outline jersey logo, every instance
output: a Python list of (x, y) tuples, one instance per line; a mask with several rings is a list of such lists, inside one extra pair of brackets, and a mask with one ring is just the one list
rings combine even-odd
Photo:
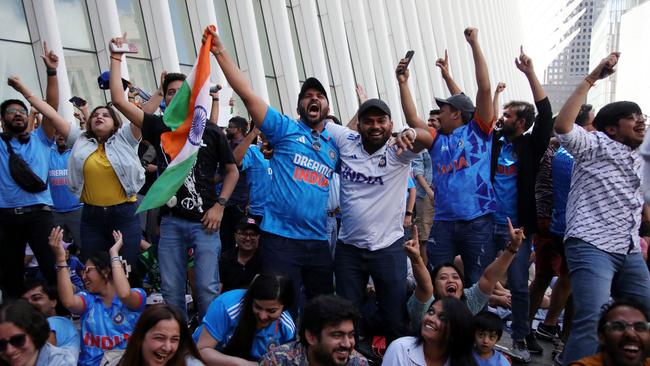
[(295, 140), (302, 143), (305, 144), (306, 144), (306, 140), (304, 136), (300, 136), (300, 137)]
[(347, 138), (347, 140), (353, 141), (359, 138), (361, 136), (358, 134), (349, 134)]
[(124, 315), (121, 313), (117, 313), (113, 319), (113, 322), (116, 324), (121, 324), (124, 320)]
[(329, 149), (328, 152), (329, 158), (332, 160), (336, 160), (336, 156), (335, 152), (331, 149)]

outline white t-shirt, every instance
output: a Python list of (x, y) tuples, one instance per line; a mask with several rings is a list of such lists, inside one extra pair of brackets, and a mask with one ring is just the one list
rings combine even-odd
[(407, 150), (397, 156), (397, 148), (385, 145), (373, 154), (368, 154), (363, 147), (360, 135), (356, 132), (333, 123), (327, 123), (326, 129), (334, 139), (339, 149), (341, 161), (340, 168), (340, 201), (342, 216), (341, 227), (338, 238), (344, 243), (373, 251), (386, 248), (404, 235), (403, 222), (406, 205), (405, 196), (410, 168), (410, 163), (418, 154)]

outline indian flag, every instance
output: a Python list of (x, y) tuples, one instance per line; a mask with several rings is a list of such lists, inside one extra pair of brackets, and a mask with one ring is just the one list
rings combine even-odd
[[(170, 156), (171, 161), (166, 169), (152, 186), (137, 209), (137, 213), (161, 206), (170, 200), (188, 176), (196, 161), (211, 104), (211, 98), (209, 94), (210, 64), (210, 47), (213, 37), (208, 33), (207, 39), (202, 45), (195, 65), (165, 111), (163, 121), (172, 131), (161, 134), (162, 149)], [(211, 24), (212, 30), (216, 29)]]

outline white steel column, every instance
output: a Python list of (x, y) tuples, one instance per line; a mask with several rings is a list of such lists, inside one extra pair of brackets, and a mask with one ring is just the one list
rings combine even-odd
[(297, 98), (300, 90), (298, 72), (289, 24), (287, 9), (284, 1), (279, 1), (275, 0), (269, 2), (263, 1), (262, 4), (265, 16), (272, 18), (271, 22), (266, 22), (268, 31), (267, 36), (269, 40), (272, 57), (279, 90), (280, 99), (285, 113), (295, 118), (298, 117), (296, 109)]
[(308, 54), (303, 60), (307, 77), (314, 76), (328, 89), (330, 84), (328, 74), (325, 54), (321, 37), (321, 31), (319, 25), (318, 14), (315, 0), (292, 0), (293, 10), (296, 15), (296, 25), (299, 35), (303, 35), (306, 41), (300, 43), (303, 50), (303, 55)]
[(377, 88), (377, 84), (375, 68), (370, 40), (368, 22), (367, 24), (365, 10), (362, 2), (357, 0), (343, 0), (342, 7), (347, 8), (346, 15), (350, 16), (349, 22), (353, 31), (348, 34), (350, 54), (353, 63), (355, 59), (358, 65), (354, 69), (360, 72), (356, 77), (358, 83), (362, 85), (366, 92), (369, 98), (375, 98), (379, 96), (379, 92)]
[(158, 47), (160, 54), (160, 58), (163, 69), (169, 72), (180, 72), (178, 56), (173, 29), (173, 26), (168, 1), (156, 1), (151, 3), (152, 21), (153, 19), (158, 42)]
[(412, 79), (416, 86), (416, 93), (419, 97), (419, 111), (418, 115), (426, 118), (430, 109), (430, 105), (432, 100), (431, 89), (428, 76), (429, 64), (429, 59), (425, 50), (422, 37), (423, 32), (418, 19), (418, 12), (414, 0), (404, 0), (402, 3), (404, 19), (409, 21), (405, 21), (410, 45), (412, 49), (416, 50), (416, 55), (412, 62), (411, 69), (417, 71), (416, 74), (419, 77)]
[[(423, 55), (422, 55), (425, 67), (427, 71), (426, 75), (429, 82), (431, 96), (422, 107), (432, 109), (436, 108), (433, 100), (433, 96), (438, 95), (443, 95), (442, 92), (444, 89), (438, 68), (434, 65), (438, 57), (438, 49), (434, 33), (429, 2), (426, 0), (415, 0), (416, 11), (420, 28), (420, 34), (422, 38)], [(426, 111), (425, 116), (428, 116), (428, 111)]]
[[(33, 1), (34, 11), (38, 24), (39, 37), (41, 41), (46, 41), (49, 47), (59, 57), (59, 62), (57, 72), (59, 95), (59, 101), (58, 112), (68, 121), (73, 121), (73, 107), (68, 101), (71, 97), (71, 92), (61, 38), (57, 22), (57, 19), (53, 0), (37, 0)], [(37, 45), (35, 50), (41, 50), (36, 52), (37, 67), (41, 70), (45, 68), (43, 61), (39, 57), (42, 52), (42, 45)], [(46, 81), (41, 84), (46, 87)], [(44, 73), (38, 73), (42, 75), (47, 75)]]

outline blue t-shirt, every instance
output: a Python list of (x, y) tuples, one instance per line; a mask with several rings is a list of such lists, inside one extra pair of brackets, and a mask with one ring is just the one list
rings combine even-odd
[[(236, 328), (243, 306), (243, 298), (247, 290), (245, 289), (239, 289), (230, 291), (224, 293), (212, 301), (203, 319), (202, 323), (196, 330), (193, 335), (194, 341), (198, 342), (200, 335), (204, 328), (218, 343), (216, 349), (222, 351), (226, 347)], [(293, 340), (295, 336), (295, 325), (288, 311), (285, 310), (277, 320), (273, 322), (268, 326), (257, 331), (254, 338), (251, 350), (251, 356), (254, 360), (258, 360), (272, 348), (289, 342)]]
[(474, 358), (479, 366), (510, 366), (511, 364), (503, 354), (497, 350), (493, 350), (493, 356), (488, 359), (482, 359), (474, 350), (473, 353)]
[(507, 218), (510, 218), (514, 227), (518, 225), (517, 205), (518, 201), (517, 196), (517, 187), (518, 159), (513, 152), (513, 144), (504, 137), (500, 137), (503, 144), (498, 159), (493, 185), (496, 197), (496, 210), (494, 214), (494, 222), (500, 224), (507, 224)]
[[(29, 193), (18, 186), (11, 176), (9, 169), (9, 154), (6, 143), (0, 139), (0, 208), (10, 208), (21, 207), (40, 204), (52, 205), (52, 200), (49, 188), (39, 193)], [(30, 137), (28, 142), (24, 144), (20, 143), (16, 138), (11, 139), (10, 143), (15, 153), (22, 158), (39, 178), (46, 182), (48, 177), (50, 148), (54, 141), (48, 138), (42, 128), (38, 128), (30, 133)]]
[(558, 236), (564, 237), (566, 229), (566, 208), (571, 182), (572, 171), (574, 162), (573, 157), (562, 145), (555, 153), (552, 163), (553, 204), (551, 223), (549, 228), (550, 232)]
[(51, 331), (55, 332), (57, 347), (67, 349), (76, 358), (78, 357), (80, 349), (80, 339), (79, 332), (72, 321), (67, 318), (59, 316), (52, 316), (47, 318)]
[(50, 152), (50, 156), (48, 176), (49, 182), (48, 182), (53, 203), (53, 210), (56, 212), (69, 212), (79, 209), (82, 205), (79, 200), (70, 190), (68, 186), (68, 160), (72, 150), (67, 150), (60, 154), (56, 146), (52, 146)]
[(411, 188), (415, 188), (416, 186), (415, 182), (411, 176), (409, 176), (411, 175), (407, 176), (407, 184), (406, 201), (407, 205), (408, 203), (409, 195), (409, 191)]
[(242, 161), (241, 171), (246, 171), (246, 178), (249, 190), (249, 214), (260, 216), (264, 214), (264, 207), (269, 196), (272, 177), (272, 172), (269, 160), (265, 159), (258, 146), (252, 144), (248, 149)]
[(326, 129), (321, 132), (318, 138), (319, 149), (317, 148), (310, 128), (302, 122), (294, 120), (269, 107), (260, 129), (274, 148), (273, 157), (270, 162), (273, 173), (271, 189), (264, 211), (264, 218), (260, 228), (264, 231), (291, 239), (306, 240), (328, 240), (326, 225), (327, 219), (326, 213), (330, 178), (335, 169), (340, 151)]
[(448, 135), (437, 133), (433, 144), (429, 150), (433, 167), (433, 184), (435, 196), (435, 220), (442, 221), (470, 220), (495, 211), (495, 195), (490, 176), (490, 164), (492, 144), (492, 131), (486, 132), (476, 120), (472, 119), (468, 124), (456, 128), (452, 133)]
[(84, 305), (84, 309), (81, 313), (81, 339), (82, 345), (78, 364), (82, 366), (95, 366), (99, 364), (105, 351), (116, 349), (125, 349), (129, 338), (133, 331), (136, 323), (146, 304), (146, 293), (142, 289), (134, 288), (130, 291), (136, 291), (141, 297), (140, 307), (136, 310), (130, 310), (122, 303), (116, 295), (108, 308), (104, 305), (102, 297), (82, 291), (76, 294), (82, 298)]
[(79, 289), (83, 289), (84, 287), (83, 282), (80, 276), (84, 269), (84, 265), (81, 262), (76, 256), (70, 255), (68, 262), (70, 277), (72, 283)]

